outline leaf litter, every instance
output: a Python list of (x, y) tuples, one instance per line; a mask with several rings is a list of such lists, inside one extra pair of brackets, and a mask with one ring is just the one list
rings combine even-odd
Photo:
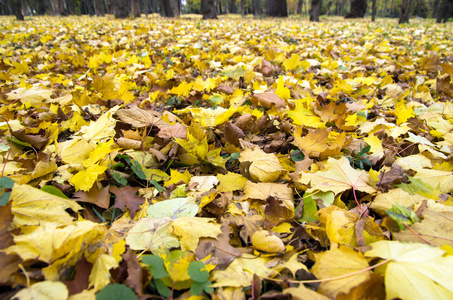
[(317, 24), (295, 19), (242, 20), (225, 18), (217, 21), (169, 20), (153, 16), (147, 19), (121, 20), (81, 17), (52, 18), (37, 17), (22, 24), (2, 16), (0, 78), (0, 150), (2, 158), (1, 197), (1, 282), (18, 300), (33, 297), (92, 298), (122, 293), (129, 299), (154, 297), (183, 298), (209, 296), (214, 299), (271, 297), (359, 299), (364, 297), (425, 299), (453, 297), (451, 262), (453, 242), (452, 225), (453, 61), (451, 25), (415, 20), (409, 25), (398, 26), (387, 20), (373, 23), (332, 20)]

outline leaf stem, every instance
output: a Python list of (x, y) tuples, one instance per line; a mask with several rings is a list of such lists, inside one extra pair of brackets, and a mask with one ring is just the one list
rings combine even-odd
[(352, 273), (347, 274), (340, 276), (330, 278), (311, 280), (304, 280), (300, 281), (294, 280), (284, 280), (265, 277), (261, 277), (264, 279), (274, 281), (282, 282), (301, 283), (318, 283), (327, 282), (344, 279), (350, 277), (357, 275), (364, 272), (370, 271), (391, 261), (391, 259), (386, 259), (379, 263), (360, 270)]
[(415, 235), (423, 241), (428, 244), (435, 247), (439, 247), (438, 246), (433, 244), (422, 237), (411, 228), (405, 223), (401, 223)]

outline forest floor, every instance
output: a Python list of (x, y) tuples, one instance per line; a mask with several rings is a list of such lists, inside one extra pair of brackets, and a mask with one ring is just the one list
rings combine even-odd
[(276, 299), (360, 299), (364, 298), (453, 299), (453, 102), (453, 25), (418, 19), (402, 26), (392, 19), (364, 20), (323, 19), (319, 24), (299, 18), (278, 19), (226, 18), (206, 22), (196, 18), (168, 19), (156, 17), (123, 20), (75, 16), (69, 17), (32, 17), (23, 22), (0, 16), (0, 150), (1, 154), (0, 243), (0, 299), (14, 296), (23, 300), (46, 295), (50, 299), (189, 299)]

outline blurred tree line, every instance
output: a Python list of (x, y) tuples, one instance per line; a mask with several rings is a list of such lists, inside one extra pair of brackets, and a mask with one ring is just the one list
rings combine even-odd
[(309, 15), (310, 21), (319, 21), (320, 15), (337, 16), (343, 16), (347, 18), (361, 18), (367, 15), (371, 15), (374, 22), (375, 17), (399, 18), (400, 23), (408, 22), (410, 17), (435, 18), (437, 22), (446, 22), (453, 14), (453, 0), (0, 0), (0, 15), (16, 15), (17, 19), (22, 20), (24, 16), (41, 15), (53, 15), (57, 16), (74, 15), (90, 15), (103, 16), (110, 13), (117, 18), (139, 17), (143, 14), (159, 14), (165, 17), (174, 17), (183, 14), (202, 14), (205, 19), (214, 18), (222, 14), (240, 14), (244, 16), (251, 14), (257, 17), (263, 16), (284, 17), (291, 15)]

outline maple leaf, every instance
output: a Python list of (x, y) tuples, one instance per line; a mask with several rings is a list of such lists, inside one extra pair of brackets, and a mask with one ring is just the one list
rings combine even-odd
[(280, 176), (282, 174), (283, 170), (278, 159), (275, 155), (270, 153), (266, 153), (262, 150), (258, 148), (251, 149), (247, 148), (243, 151), (242, 151), (239, 157), (239, 161), (242, 163), (248, 162), (248, 167), (245, 172), (251, 177), (249, 178), (255, 181), (268, 182), (273, 182), (277, 180)]
[(119, 209), (123, 212), (125, 207), (129, 209), (132, 220), (135, 215), (135, 213), (146, 200), (144, 197), (138, 196), (136, 194), (140, 188), (136, 187), (126, 186), (119, 188), (115, 186), (112, 186), (109, 191), (116, 195), (115, 203), (113, 207)]
[(303, 184), (310, 185), (310, 188), (306, 191), (310, 193), (319, 190), (325, 192), (330, 191), (337, 194), (347, 190), (352, 189), (369, 193), (373, 193), (377, 191), (369, 185), (369, 175), (364, 171), (360, 171), (352, 168), (349, 163), (346, 157), (342, 157), (339, 159), (329, 158), (327, 162), (329, 168), (325, 171), (318, 171), (314, 173), (301, 173), (301, 179), (298, 181)]
[(181, 248), (184, 252), (186, 250), (193, 251), (197, 248), (200, 237), (211, 237), (215, 238), (221, 233), (220, 226), (222, 225), (212, 223), (213, 219), (206, 218), (190, 217), (186, 217), (182, 218), (179, 218), (173, 221), (169, 230), (172, 234), (180, 238), (181, 244)]
[(451, 269), (453, 266), (453, 256), (444, 256), (445, 251), (427, 245), (415, 243), (411, 244), (402, 243), (395, 241), (380, 241), (370, 245), (374, 248), (365, 253), (365, 257), (379, 257), (390, 261), (377, 272), (385, 274), (385, 282), (387, 297), (391, 298), (414, 299), (424, 299), (434, 296), (440, 299), (447, 299), (453, 297), (453, 290)]

